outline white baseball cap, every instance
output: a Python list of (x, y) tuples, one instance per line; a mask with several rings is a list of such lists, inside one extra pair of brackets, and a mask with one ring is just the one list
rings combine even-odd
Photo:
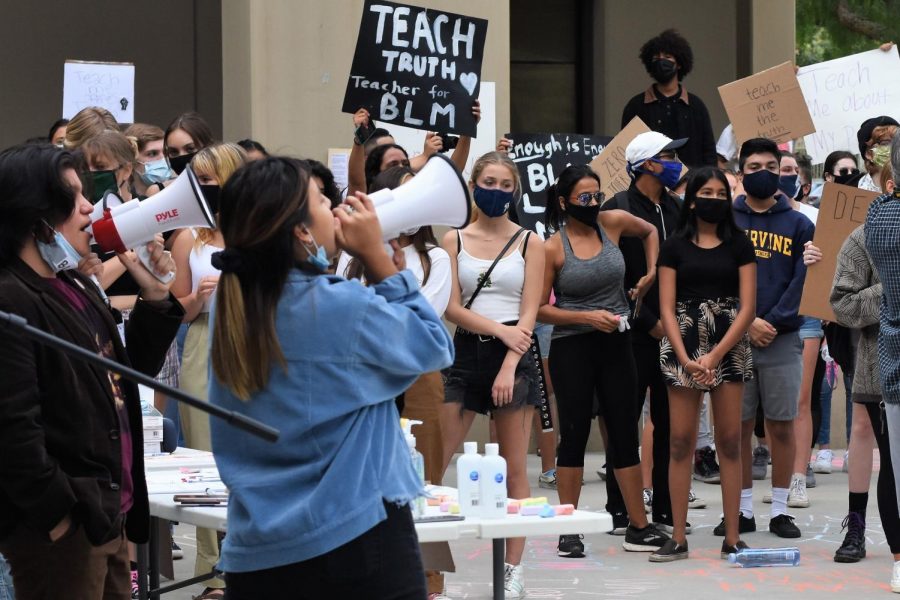
[(638, 134), (627, 146), (625, 152), (625, 157), (629, 166), (633, 168), (667, 150), (674, 150), (683, 146), (687, 143), (688, 138), (682, 138), (677, 140), (673, 140), (661, 133), (653, 131)]

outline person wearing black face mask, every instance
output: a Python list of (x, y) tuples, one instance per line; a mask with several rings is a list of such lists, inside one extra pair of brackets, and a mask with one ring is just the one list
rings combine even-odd
[[(754, 382), (745, 386), (743, 407), (742, 458), (747, 464), (752, 460), (750, 445), (757, 407), (762, 406), (772, 451), (772, 503), (769, 530), (780, 537), (799, 538), (801, 533), (787, 512), (788, 491), (796, 448), (793, 422), (797, 416), (802, 373), (801, 346), (798, 332), (804, 320), (798, 313), (806, 270), (802, 258), (804, 244), (812, 239), (814, 226), (808, 218), (793, 209), (789, 199), (778, 191), (780, 151), (774, 141), (762, 137), (745, 141), (739, 155), (740, 174), (746, 195), (739, 196), (734, 203), (734, 216), (736, 224), (746, 231), (756, 250), (758, 262), (756, 319), (751, 323), (749, 334), (753, 346)], [(751, 468), (747, 465), (741, 495), (741, 532), (754, 531)]]
[[(640, 304), (631, 305), (632, 349), (637, 371), (637, 386), (633, 400), (637, 411), (641, 411), (649, 389), (650, 419), (653, 425), (652, 442), (652, 521), (667, 528), (672, 528), (672, 513), (669, 495), (669, 409), (665, 386), (659, 366), (659, 340), (665, 335), (659, 317), (658, 291), (655, 282)], [(657, 132), (645, 132), (635, 137), (626, 147), (625, 156), (632, 178), (629, 189), (619, 193), (603, 204), (602, 211), (621, 209), (654, 226), (658, 243), (662, 244), (673, 233), (678, 220), (681, 203), (670, 191), (680, 175), (681, 167), (674, 153), (681, 150), (687, 140), (673, 140)], [(649, 272), (643, 245), (637, 238), (622, 238), (619, 244), (625, 263), (624, 289), (631, 290)], [(606, 509), (613, 516), (613, 535), (624, 535), (627, 522), (625, 504), (615, 474), (609, 471), (606, 479), (607, 497)], [(645, 446), (643, 456), (650, 460), (650, 453)]]
[(654, 562), (667, 562), (689, 557), (685, 535), (692, 456), (690, 450), (695, 446), (700, 406), (704, 391), (710, 392), (715, 421), (716, 446), (720, 453), (725, 539), (722, 545), (722, 558), (747, 546), (740, 540), (738, 516), (741, 481), (740, 444), (741, 438), (741, 399), (745, 382), (753, 377), (750, 343), (747, 331), (755, 316), (756, 276), (756, 257), (752, 243), (734, 221), (729, 184), (723, 173), (715, 168), (701, 168), (690, 173), (677, 230), (662, 246), (659, 258), (660, 311), (666, 334), (660, 346), (660, 362), (668, 390), (671, 419), (670, 479), (674, 524), (673, 539), (649, 559)]
[[(621, 487), (627, 514), (624, 548), (628, 551), (653, 552), (669, 538), (648, 521), (643, 506), (637, 427), (639, 412), (635, 402), (626, 401), (636, 395), (637, 373), (632, 353), (628, 321), (631, 311), (623, 284), (627, 266), (617, 245), (623, 236), (639, 237), (643, 243), (646, 261), (651, 267), (630, 292), (633, 300), (641, 299), (654, 282), (658, 238), (651, 224), (622, 210), (600, 211), (602, 196), (599, 177), (586, 165), (567, 167), (549, 189), (544, 224), (552, 234), (545, 244), (544, 286), (538, 319), (554, 325), (550, 350), (549, 365), (556, 393), (561, 436), (557, 460), (557, 486), (560, 502), (578, 505), (584, 468), (584, 454), (593, 416), (595, 396), (599, 399), (609, 434), (608, 459)], [(558, 555), (570, 558), (584, 557), (584, 547), (579, 535), (564, 535), (559, 538)], [(550, 304), (550, 291), (555, 291), (556, 303)]]
[(855, 155), (848, 151), (834, 151), (826, 157), (823, 167), (823, 176), (826, 183), (833, 182), (838, 184), (855, 186), (861, 176)]
[(640, 59), (648, 74), (656, 81), (647, 90), (635, 96), (628, 102), (623, 111), (621, 126), (623, 128), (636, 116), (654, 131), (660, 132), (673, 139), (688, 138), (688, 142), (679, 152), (680, 159), (689, 167), (693, 168), (706, 165), (714, 167), (717, 163), (715, 140), (708, 110), (701, 99), (684, 88), (682, 81), (693, 68), (693, 53), (686, 39), (670, 28), (645, 43), (640, 50)]

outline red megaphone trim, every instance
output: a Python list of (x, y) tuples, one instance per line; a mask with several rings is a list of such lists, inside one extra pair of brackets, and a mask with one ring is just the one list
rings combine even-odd
[(109, 209), (106, 209), (102, 218), (92, 224), (92, 230), (95, 241), (101, 247), (104, 252), (110, 252), (125, 253), (128, 249), (124, 245), (119, 235), (113, 218)]

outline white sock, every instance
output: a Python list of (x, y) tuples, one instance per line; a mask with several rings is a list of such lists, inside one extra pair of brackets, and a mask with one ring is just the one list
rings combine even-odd
[(740, 507), (740, 511), (743, 516), (748, 519), (753, 518), (754, 514), (753, 509), (752, 488), (741, 489)]
[(772, 494), (771, 517), (773, 518), (787, 513), (787, 506), (788, 488), (778, 488), (772, 487)]

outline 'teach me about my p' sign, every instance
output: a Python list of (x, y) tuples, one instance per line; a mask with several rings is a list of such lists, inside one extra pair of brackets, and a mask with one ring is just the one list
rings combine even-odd
[(366, 0), (355, 53), (342, 108), (343, 112), (354, 113), (360, 108), (366, 108), (374, 120), (420, 129), (475, 136), (477, 124), (471, 110), (473, 101), (478, 97), (481, 80), (481, 66), (487, 29), (487, 20), (413, 6), (377, 0)]

